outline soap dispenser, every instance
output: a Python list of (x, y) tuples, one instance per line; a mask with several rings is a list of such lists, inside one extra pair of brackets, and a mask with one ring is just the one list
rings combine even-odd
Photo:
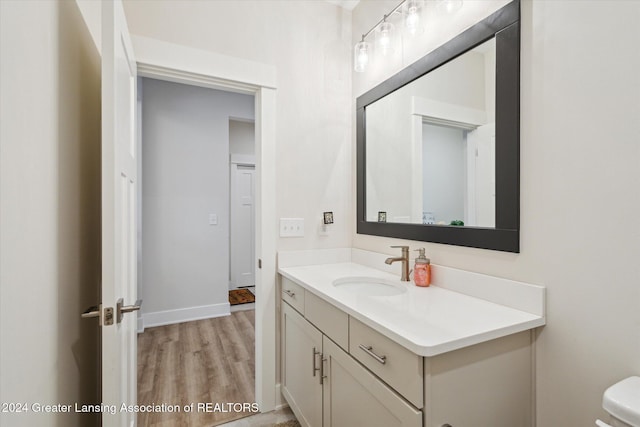
[(423, 248), (418, 249), (419, 255), (415, 260), (414, 273), (414, 282), (416, 286), (424, 287), (428, 287), (431, 282), (431, 270), (430, 261), (425, 255), (425, 249)]

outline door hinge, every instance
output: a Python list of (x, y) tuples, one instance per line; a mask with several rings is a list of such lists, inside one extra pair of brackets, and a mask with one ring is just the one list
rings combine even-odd
[(261, 269), (262, 267), (262, 260), (260, 259), (258, 259), (258, 268)]

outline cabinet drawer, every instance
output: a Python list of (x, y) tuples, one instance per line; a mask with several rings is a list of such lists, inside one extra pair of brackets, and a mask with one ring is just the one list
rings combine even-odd
[(304, 288), (289, 279), (282, 277), (282, 299), (285, 301), (300, 313), (304, 314), (305, 296), (305, 292)]
[(357, 320), (351, 317), (349, 321), (349, 353), (418, 408), (423, 408), (423, 362), (422, 358)]
[(306, 318), (326, 335), (344, 349), (348, 350), (348, 335), (349, 331), (348, 327), (349, 321), (346, 313), (318, 297), (311, 292), (307, 292), (305, 296), (305, 306), (304, 313)]

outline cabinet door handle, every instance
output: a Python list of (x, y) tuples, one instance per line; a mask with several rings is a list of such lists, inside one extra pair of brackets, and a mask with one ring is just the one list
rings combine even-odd
[(292, 291), (288, 289), (285, 289), (284, 292), (289, 296), (292, 298), (296, 297), (295, 296), (295, 292)]
[(321, 362), (320, 367), (320, 377), (319, 382), (321, 386), (324, 382), (324, 378), (327, 378), (324, 371), (324, 362), (328, 361), (327, 360), (322, 354), (320, 354), (320, 358)]
[(317, 373), (315, 372), (320, 370), (320, 368), (316, 367), (316, 356), (320, 354), (320, 352), (315, 349), (317, 348), (313, 347), (312, 352), (312, 374), (315, 378), (316, 374)]
[(372, 357), (377, 361), (382, 364), (386, 364), (386, 356), (384, 355), (379, 356), (373, 352), (373, 350), (372, 346), (366, 346), (360, 343), (359, 348), (362, 350)]

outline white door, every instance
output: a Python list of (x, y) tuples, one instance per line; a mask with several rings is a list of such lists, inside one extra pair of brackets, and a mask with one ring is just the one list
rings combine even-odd
[(255, 286), (255, 209), (254, 205), (255, 183), (255, 166), (231, 163), (231, 231), (230, 235), (231, 259), (231, 272), (230, 289), (247, 286)]
[[(117, 306), (119, 301), (126, 311), (134, 311), (139, 303), (132, 305), (136, 299), (136, 249), (135, 192), (137, 175), (135, 153), (135, 137), (136, 66), (121, 0), (102, 1), (102, 281), (101, 285), (102, 317), (102, 402), (106, 405), (116, 405), (115, 415), (103, 410), (103, 427), (131, 427), (136, 425), (135, 412), (121, 411), (122, 405), (134, 405), (136, 401), (136, 314), (121, 314)], [(113, 308), (111, 325), (107, 310)]]

